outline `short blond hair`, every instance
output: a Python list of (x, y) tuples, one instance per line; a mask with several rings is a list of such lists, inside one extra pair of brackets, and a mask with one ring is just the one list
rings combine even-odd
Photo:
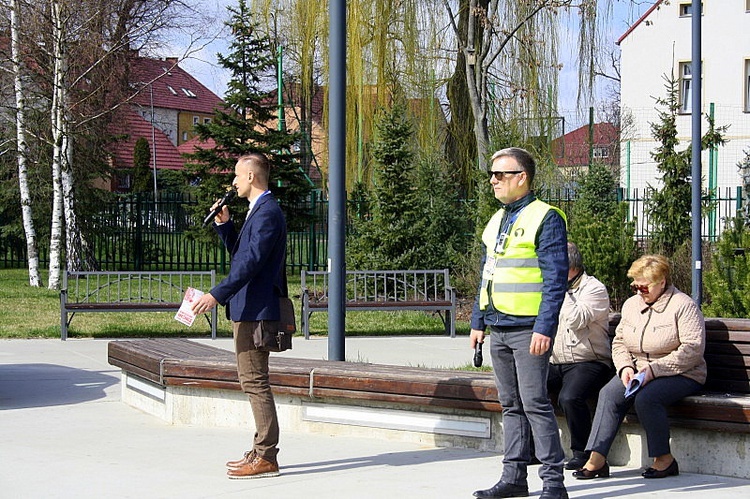
[(671, 265), (668, 259), (661, 255), (651, 254), (642, 256), (633, 262), (627, 273), (628, 278), (634, 279), (643, 278), (651, 283), (655, 283), (664, 279), (667, 286), (671, 285)]
[(270, 177), (270, 163), (267, 157), (260, 153), (248, 153), (238, 158), (238, 163), (243, 164), (252, 170), (255, 174), (259, 176), (261, 180), (264, 184), (268, 184)]

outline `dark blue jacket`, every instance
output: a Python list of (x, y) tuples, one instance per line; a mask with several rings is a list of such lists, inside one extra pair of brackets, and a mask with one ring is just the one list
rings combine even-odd
[(238, 234), (233, 222), (214, 226), (231, 255), (231, 264), (228, 276), (212, 289), (211, 293), (221, 305), (227, 305), (227, 318), (236, 322), (245, 321), (280, 320), (280, 315), (278, 298), (282, 289), (286, 242), (286, 223), (282, 212), (275, 199), (269, 192), (259, 198)]
[[(531, 327), (533, 331), (554, 339), (559, 319), (559, 311), (562, 305), (567, 288), (568, 263), (567, 248), (567, 232), (564, 219), (554, 210), (550, 210), (543, 220), (535, 240), (537, 256), (543, 279), (542, 290), (542, 301), (538, 315), (534, 317), (508, 315), (497, 311), (490, 305), (486, 311), (479, 310), (479, 298), (478, 293), (472, 310), (471, 329), (485, 330), (486, 326), (498, 326), (513, 327), (518, 326)], [(521, 199), (504, 206), (509, 217), (536, 199), (532, 192)], [(483, 269), (486, 259), (486, 248), (484, 244), (480, 269)]]

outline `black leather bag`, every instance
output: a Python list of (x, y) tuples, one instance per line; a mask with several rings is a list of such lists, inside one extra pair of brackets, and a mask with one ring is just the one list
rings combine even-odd
[(281, 352), (292, 348), (292, 338), (296, 330), (296, 316), (293, 303), (289, 297), (285, 269), (282, 266), (280, 280), (280, 285), (275, 286), (279, 297), (280, 321), (271, 321), (267, 324), (271, 327), (262, 327), (262, 348), (274, 352)]
[(278, 324), (278, 331), (277, 338), (278, 350), (274, 351), (284, 351), (292, 348), (292, 338), (296, 330), (296, 316), (293, 303), (289, 297), (285, 296), (279, 297), (280, 315), (280, 320)]

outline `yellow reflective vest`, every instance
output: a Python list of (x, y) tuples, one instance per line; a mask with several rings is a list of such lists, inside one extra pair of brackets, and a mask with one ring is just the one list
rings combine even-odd
[(487, 248), (485, 265), (483, 269), (479, 304), (481, 310), (486, 310), (491, 300), (494, 309), (505, 314), (519, 316), (537, 316), (542, 298), (542, 274), (538, 262), (535, 243), (536, 235), (546, 214), (553, 208), (565, 219), (564, 213), (559, 209), (537, 199), (530, 203), (520, 211), (505, 234), (501, 234), (501, 224), (506, 210), (501, 209), (493, 215), (484, 230), (482, 240)]

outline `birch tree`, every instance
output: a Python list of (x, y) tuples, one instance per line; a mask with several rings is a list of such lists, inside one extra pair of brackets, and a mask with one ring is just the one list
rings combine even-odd
[(39, 260), (36, 231), (34, 224), (28, 180), (27, 170), (28, 146), (26, 139), (26, 107), (24, 85), (21, 67), (20, 36), (20, 28), (21, 8), (18, 0), (11, 0), (10, 7), (11, 51), (11, 61), (14, 80), (14, 90), (16, 106), (16, 138), (18, 174), (22, 219), (26, 242), (30, 287), (41, 287), (41, 279), (39, 269)]
[[(151, 49), (161, 44), (164, 32), (178, 27), (186, 37), (184, 52), (176, 60), (182, 60), (201, 48), (207, 37), (200, 29), (210, 24), (191, 4), (166, 0), (134, 0), (122, 3), (115, 3), (95, 1), (49, 0), (49, 24), (51, 34), (47, 66), (51, 79), (51, 131), (53, 195), (50, 246), (50, 275), (48, 288), (58, 288), (63, 261), (68, 270), (88, 270), (96, 265), (84, 230), (79, 221), (77, 207), (82, 190), (89, 189), (92, 179), (106, 176), (106, 127), (116, 109), (125, 104), (150, 83), (132, 88), (128, 87), (127, 70), (129, 58), (143, 49)], [(93, 141), (84, 139), (92, 134), (101, 137)], [(87, 151), (93, 145), (95, 151)]]

